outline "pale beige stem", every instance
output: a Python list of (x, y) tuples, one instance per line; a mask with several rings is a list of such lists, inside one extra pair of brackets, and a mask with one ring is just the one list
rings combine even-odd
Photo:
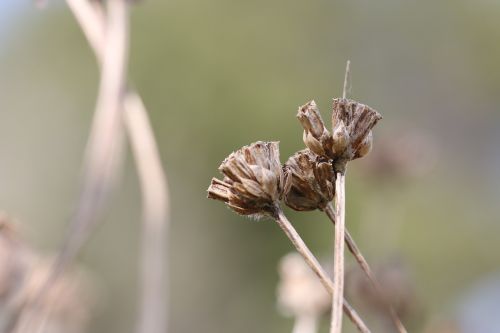
[[(41, 300), (62, 272), (73, 260), (78, 253), (88, 237), (93, 227), (97, 222), (109, 198), (110, 193), (114, 186), (121, 169), (123, 152), (123, 131), (121, 109), (123, 93), (125, 87), (128, 58), (129, 23), (128, 6), (125, 0), (108, 0), (107, 5), (107, 17), (103, 42), (101, 74), (96, 106), (86, 150), (80, 196), (66, 236), (54, 264), (54, 268), (37, 295), (34, 302), (36, 307), (40, 306)], [(43, 331), (44, 324), (50, 311), (50, 307), (42, 310), (43, 314), (39, 319), (34, 319), (36, 329), (31, 331)], [(17, 317), (13, 319), (12, 327), (17, 327)]]
[(334, 250), (334, 273), (333, 277), (334, 285), (334, 290), (332, 296), (332, 303), (331, 320), (330, 333), (341, 333), (342, 329), (342, 306), (344, 290), (344, 249), (345, 227), (345, 174), (338, 172), (336, 176), (335, 197), (335, 218), (336, 222), (335, 227)]
[[(384, 301), (393, 323), (396, 327), (399, 333), (407, 333), (405, 328), (393, 307), (388, 301), (383, 291), (382, 287), (376, 278), (374, 273), (354, 240), (346, 227), (345, 232), (345, 242), (349, 250), (352, 254), (376, 291), (380, 298)], [(333, 205), (330, 202), (324, 210), (325, 214), (329, 217), (333, 224), (336, 224), (335, 219), (335, 213)]]
[(132, 149), (138, 172), (143, 195), (143, 223), (141, 264), (142, 264), (142, 302), (137, 332), (145, 333), (165, 333), (167, 329), (167, 316), (168, 312), (166, 298), (167, 256), (165, 255), (168, 236), (169, 214), (169, 196), (166, 176), (163, 170), (158, 150), (151, 126), (144, 105), (138, 95), (132, 93), (127, 95), (124, 101), (125, 113), (125, 125), (130, 138)]
[[(170, 211), (167, 178), (162, 166), (157, 146), (146, 109), (140, 97), (135, 91), (128, 89), (122, 101), (125, 127), (131, 142), (133, 154), (140, 180), (143, 202), (143, 213), (142, 252), (141, 260), (142, 268), (142, 292), (141, 307), (137, 332), (166, 332), (167, 328), (167, 272), (168, 265), (165, 250), (168, 246), (169, 213)], [(102, 5), (97, 2), (91, 2), (87, 0), (66, 0), (96, 56), (98, 63), (102, 68), (104, 52), (106, 45), (105, 35), (106, 25), (106, 19)]]
[[(314, 272), (318, 277), (323, 285), (331, 296), (334, 292), (334, 284), (302, 239), (293, 226), (283, 213), (279, 208), (274, 217), (279, 226), (285, 233), (307, 264)], [(356, 312), (349, 304), (347, 301), (343, 300), (343, 310), (360, 332), (365, 333), (369, 333), (370, 331)]]

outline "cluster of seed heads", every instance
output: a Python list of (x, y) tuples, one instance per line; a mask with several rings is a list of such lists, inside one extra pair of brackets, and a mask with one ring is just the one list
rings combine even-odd
[(333, 100), (332, 115), (332, 128), (331, 133), (326, 127), (315, 102), (311, 101), (300, 107), (297, 116), (304, 129), (303, 140), (307, 148), (296, 153), (282, 166), (280, 161), (278, 142), (265, 142), (259, 141), (243, 147), (229, 155), (220, 165), (219, 170), (224, 176), (223, 180), (213, 178), (208, 190), (208, 197), (225, 202), (232, 209), (239, 214), (252, 216), (258, 218), (265, 216), (275, 217), (281, 200), (292, 209), (300, 211), (321, 210), (335, 197), (335, 174), (344, 172), (347, 162), (364, 156), (371, 150), (373, 138), (371, 130), (382, 117), (378, 112), (368, 106), (349, 99), (341, 98)]

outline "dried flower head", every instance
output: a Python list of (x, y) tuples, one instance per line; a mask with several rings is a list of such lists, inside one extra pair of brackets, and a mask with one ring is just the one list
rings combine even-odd
[(298, 152), (291, 156), (285, 164), (285, 168), (290, 175), (291, 181), (290, 190), (285, 194), (284, 201), (291, 208), (298, 211), (306, 211), (325, 208), (327, 204), (333, 200), (335, 191), (335, 173), (332, 167), (331, 160), (316, 154), (307, 149)]
[(335, 154), (334, 161), (343, 163), (366, 155), (371, 149), (373, 139), (371, 130), (382, 117), (377, 111), (368, 106), (352, 100), (341, 98), (333, 99), (333, 108), (332, 119), (334, 148)]
[(223, 181), (213, 178), (211, 184), (208, 189), (208, 197), (214, 199), (223, 201), (232, 209), (236, 212), (242, 215), (251, 215), (258, 217), (268, 214), (274, 214), (279, 201), (287, 189), (287, 185), (288, 175), (283, 172), (279, 158), (279, 151), (278, 142), (263, 142), (259, 141), (243, 147), (229, 155), (222, 163), (219, 169), (225, 176)]
[(297, 116), (304, 129), (303, 140), (306, 146), (315, 153), (321, 156), (325, 156), (330, 158), (334, 158), (333, 143), (333, 139), (331, 134), (326, 128), (322, 119), (318, 108), (314, 100), (307, 103), (299, 108)]

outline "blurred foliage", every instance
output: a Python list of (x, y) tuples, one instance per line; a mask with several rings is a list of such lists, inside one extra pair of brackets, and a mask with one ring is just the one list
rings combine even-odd
[[(149, 0), (133, 9), (130, 73), (151, 114), (172, 191), (173, 223), (170, 249), (171, 265), (171, 332), (288, 332), (293, 324), (276, 312), (277, 262), (291, 247), (274, 223), (247, 221), (215, 202), (205, 200), (205, 190), (223, 158), (238, 147), (257, 140), (281, 140), (282, 161), (303, 146), (301, 129), (295, 117), (297, 107), (314, 97), (327, 120), (331, 99), (341, 94), (345, 60), (352, 59), (352, 97), (378, 109), (385, 117), (376, 129), (373, 155), (354, 163), (348, 175), (347, 224), (371, 262), (397, 254), (412, 268), (425, 320), (450, 313), (459, 294), (476, 278), (499, 269), (500, 255), (498, 213), (500, 154), (499, 114), (500, 58), (500, 5), (495, 1), (324, 1), (241, 1)], [(59, 1), (40, 11), (27, 5), (0, 41), (0, 207), (17, 217), (31, 242), (50, 251), (57, 249), (77, 193), (80, 165), (95, 101), (98, 77), (94, 58), (68, 9)], [(134, 326), (136, 310), (140, 200), (132, 164), (128, 161), (121, 185), (106, 220), (87, 247), (81, 261), (101, 277), (103, 302), (94, 320), (91, 332), (130, 332)], [(363, 165), (376, 156), (378, 138), (391, 140), (410, 130), (426, 135), (437, 152), (436, 164), (423, 176), (400, 179), (363, 171)], [(331, 251), (332, 227), (320, 213), (299, 214), (291, 211), (289, 216), (314, 252), (327, 258)]]

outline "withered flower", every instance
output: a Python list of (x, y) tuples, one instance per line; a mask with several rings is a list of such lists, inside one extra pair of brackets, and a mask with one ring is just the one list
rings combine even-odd
[(211, 184), (208, 189), (208, 197), (214, 199), (223, 201), (232, 209), (236, 212), (242, 215), (252, 215), (256, 217), (260, 217), (267, 214), (275, 214), (276, 208), (285, 191), (288, 177), (283, 171), (279, 158), (279, 151), (278, 142), (263, 142), (259, 141), (243, 147), (229, 155), (222, 163), (219, 169), (225, 176), (223, 180), (213, 178)]
[(314, 100), (313, 100), (300, 107), (297, 116), (304, 129), (303, 140), (306, 146), (312, 151), (318, 155), (332, 158), (334, 157), (333, 144), (333, 139), (331, 134), (326, 128), (322, 119), (318, 108)]
[(335, 191), (335, 174), (330, 160), (314, 153), (308, 149), (304, 149), (291, 156), (285, 164), (285, 169), (290, 174), (291, 182), (290, 190), (285, 194), (284, 201), (291, 208), (298, 211), (308, 211), (318, 209), (323, 209), (333, 200)]
[(333, 111), (332, 115), (333, 137), (334, 143), (333, 145), (335, 153), (334, 162), (341, 163), (345, 163), (349, 161), (366, 155), (371, 149), (373, 139), (371, 130), (382, 117), (377, 111), (370, 107), (361, 103), (352, 100), (341, 98), (333, 99)]

